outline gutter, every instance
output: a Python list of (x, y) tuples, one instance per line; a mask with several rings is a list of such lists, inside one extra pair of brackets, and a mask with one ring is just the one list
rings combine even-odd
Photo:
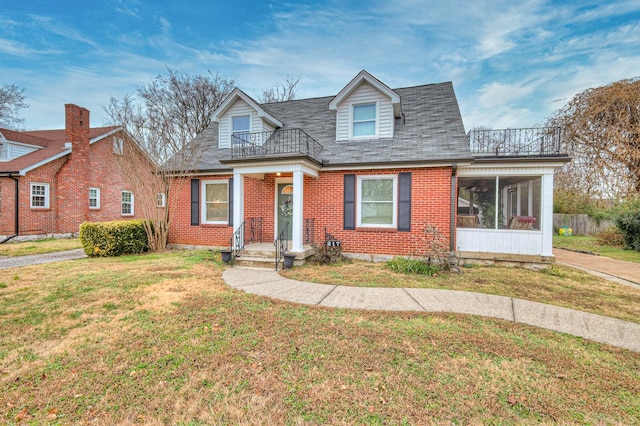
[(453, 252), (455, 251), (455, 226), (456, 200), (457, 195), (456, 190), (457, 166), (458, 167), (457, 163), (452, 163), (451, 188), (451, 197), (450, 224), (450, 251)]
[(0, 244), (3, 244), (14, 238), (18, 236), (19, 232), (19, 180), (10, 173), (7, 177), (15, 181), (15, 231), (14, 235), (8, 237), (1, 241), (0, 240)]

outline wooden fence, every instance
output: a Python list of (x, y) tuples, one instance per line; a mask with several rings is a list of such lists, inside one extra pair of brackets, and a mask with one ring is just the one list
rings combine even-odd
[(564, 227), (572, 228), (573, 232), (573, 235), (579, 235), (586, 236), (593, 235), (601, 231), (607, 230), (607, 229), (615, 224), (609, 220), (602, 220), (598, 223), (592, 218), (586, 214), (553, 214), (553, 220), (554, 230)]

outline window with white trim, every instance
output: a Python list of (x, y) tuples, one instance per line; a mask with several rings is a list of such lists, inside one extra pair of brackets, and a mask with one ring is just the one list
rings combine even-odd
[(232, 142), (235, 144), (239, 144), (251, 141), (250, 140), (251, 124), (251, 120), (250, 115), (241, 115), (237, 116), (231, 116), (232, 126)]
[(352, 105), (352, 137), (356, 138), (365, 137), (375, 137), (377, 134), (377, 103), (368, 103), (366, 104)]
[(124, 216), (130, 216), (134, 215), (134, 194), (130, 191), (121, 191), (121, 214)]
[(31, 183), (30, 188), (30, 204), (31, 208), (50, 208), (50, 203), (49, 199), (50, 197), (50, 187), (48, 183)]
[(121, 138), (114, 138), (113, 141), (113, 153), (117, 155), (123, 155), (124, 151), (124, 140)]
[(162, 208), (165, 207), (165, 193), (158, 193), (157, 196), (157, 206), (158, 208)]
[(202, 181), (202, 199), (203, 197), (201, 216), (203, 219), (202, 223), (213, 224), (228, 224), (229, 218), (229, 189), (228, 180), (220, 180), (216, 181)]
[(99, 209), (100, 207), (100, 188), (94, 187), (90, 187), (89, 190), (89, 208), (92, 209)]
[(396, 227), (397, 219), (397, 176), (393, 175), (383, 175), (375, 176), (359, 176), (357, 186), (358, 194), (357, 225), (363, 227)]

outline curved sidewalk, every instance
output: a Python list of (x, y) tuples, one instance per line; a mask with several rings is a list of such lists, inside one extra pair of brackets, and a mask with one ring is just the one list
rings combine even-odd
[(402, 288), (364, 288), (310, 283), (287, 279), (272, 270), (235, 267), (224, 271), (223, 278), (228, 285), (248, 293), (291, 302), (326, 307), (373, 310), (434, 312), (450, 312), (491, 317), (534, 326), (582, 337), (591, 340), (635, 351), (640, 353), (640, 324), (583, 312), (566, 308), (508, 297), (460, 291), (446, 290)]

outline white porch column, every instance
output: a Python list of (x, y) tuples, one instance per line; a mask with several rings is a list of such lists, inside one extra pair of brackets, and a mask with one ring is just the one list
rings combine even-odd
[(292, 252), (303, 252), (303, 240), (304, 222), (303, 218), (304, 214), (303, 209), (303, 201), (304, 175), (302, 171), (293, 171), (293, 203), (292, 226)]
[(233, 221), (234, 233), (244, 221), (244, 175), (236, 172), (234, 172), (233, 179)]
[(542, 256), (553, 256), (552, 249), (553, 244), (552, 240), (553, 234), (553, 183), (554, 177), (553, 173), (547, 173), (542, 176), (542, 213), (541, 211), (542, 221), (541, 227), (542, 235)]

